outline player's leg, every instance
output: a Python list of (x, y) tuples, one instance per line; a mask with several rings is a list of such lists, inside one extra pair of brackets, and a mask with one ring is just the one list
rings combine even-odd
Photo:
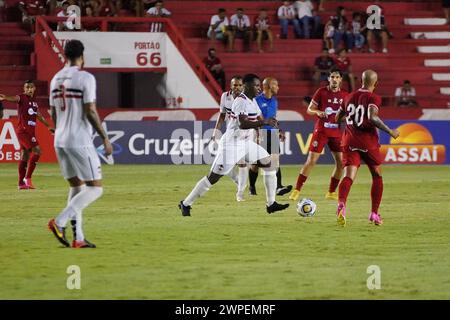
[(244, 192), (246, 187), (249, 174), (249, 170), (247, 165), (245, 162), (241, 162), (239, 163), (238, 164), (238, 186), (236, 196), (236, 200), (239, 201), (244, 201)]
[(219, 181), (222, 176), (221, 174), (218, 174), (213, 171), (217, 168), (213, 167), (212, 171), (206, 176), (199, 180), (188, 196), (184, 200), (180, 201), (179, 208), (181, 211), (183, 216), (190, 216), (191, 207), (197, 199), (205, 194), (213, 185)]
[(335, 162), (335, 166), (332, 173), (330, 180), (328, 192), (326, 193), (325, 198), (331, 200), (338, 200), (338, 195), (336, 191), (343, 173), (342, 154), (342, 152), (332, 152), (333, 157)]
[(370, 171), (372, 176), (371, 199), (372, 204), (372, 208), (371, 212), (369, 216), (369, 221), (375, 223), (375, 225), (381, 225), (383, 221), (378, 211), (382, 199), (383, 189), (383, 182), (381, 170), (382, 157), (378, 148), (373, 149), (369, 149), (366, 153), (362, 154), (362, 156)]
[(21, 160), (19, 161), (18, 168), (18, 189), (20, 190), (29, 189), (28, 185), (26, 184), (25, 179), (27, 168), (28, 161), (30, 156), (30, 150), (26, 149), (26, 147), (22, 147), (21, 150)]
[(342, 176), (343, 169), (342, 154), (341, 142), (341, 138), (337, 137), (329, 138), (328, 145), (330, 149), (335, 162), (335, 167), (332, 173), (330, 180), (329, 188), (327, 193), (325, 196), (326, 199), (334, 200), (338, 200), (338, 196), (336, 192), (337, 187)]
[(257, 165), (253, 164), (251, 164), (249, 170), (249, 194), (252, 195), (257, 195), (256, 188), (256, 182), (258, 177), (259, 169)]
[(320, 152), (316, 152), (310, 151), (308, 155), (308, 157), (301, 170), (298, 176), (295, 189), (292, 192), (289, 197), (290, 201), (291, 200), (297, 201), (300, 195), (301, 188), (302, 188), (307, 179), (315, 165), (320, 157)]
[(341, 181), (339, 185), (339, 194), (338, 205), (336, 214), (338, 224), (345, 226), (346, 222), (346, 202), (353, 182), (356, 177), (357, 171), (360, 165), (360, 155), (358, 151), (352, 151), (345, 149), (343, 154), (344, 177)]
[(35, 189), (32, 182), (32, 176), (35, 169), (42, 153), (40, 148), (38, 144), (31, 149), (32, 153), (31, 153), (28, 161), (27, 170), (26, 174), (25, 181), (27, 185), (30, 189)]
[(186, 198), (180, 202), (178, 206), (183, 216), (190, 216), (191, 207), (197, 199), (205, 194), (223, 175), (227, 175), (234, 167), (239, 160), (244, 157), (245, 153), (243, 150), (238, 149), (233, 146), (225, 146), (219, 143), (219, 149), (212, 165), (210, 173), (199, 180)]

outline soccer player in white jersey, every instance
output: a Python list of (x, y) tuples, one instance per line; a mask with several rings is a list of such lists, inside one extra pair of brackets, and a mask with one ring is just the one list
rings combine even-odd
[(264, 169), (264, 182), (266, 190), (266, 209), (269, 214), (278, 211), (286, 209), (290, 204), (280, 204), (275, 201), (277, 180), (276, 175), (276, 167), (271, 164), (270, 160), (270, 156), (266, 150), (255, 142), (253, 133), (254, 129), (267, 125), (278, 127), (278, 122), (275, 118), (262, 119), (259, 108), (253, 99), (260, 91), (260, 80), (256, 75), (248, 74), (243, 78), (244, 88), (243, 93), (236, 97), (232, 104), (231, 119), (228, 123), (226, 132), (220, 141), (218, 151), (215, 159), (212, 165), (210, 173), (199, 181), (189, 195), (179, 203), (179, 207), (183, 216), (190, 216), (191, 207), (197, 198), (204, 195), (222, 176), (228, 174), (239, 161), (243, 159), (248, 163), (258, 162), (258, 165)]
[[(216, 136), (221, 127), (224, 122), (228, 123), (231, 117), (232, 104), (236, 97), (240, 95), (243, 89), (243, 81), (242, 77), (238, 76), (234, 76), (231, 80), (230, 86), (230, 90), (222, 94), (220, 102), (220, 114), (217, 120), (213, 133), (212, 140), (216, 141)], [(229, 174), (230, 178), (237, 184), (237, 189), (236, 198), (237, 202), (244, 201), (243, 195), (247, 184), (248, 176), (248, 169), (247, 165), (243, 159), (237, 164), (238, 168), (238, 172), (234, 169), (231, 170)]]
[(96, 108), (96, 82), (93, 75), (81, 69), (84, 63), (84, 46), (79, 40), (69, 40), (64, 47), (65, 55), (70, 62), (70, 66), (65, 67), (53, 77), (50, 87), (50, 104), (53, 121), (56, 125), (54, 146), (63, 176), (67, 179), (70, 187), (67, 206), (56, 218), (49, 221), (48, 226), (58, 240), (67, 247), (71, 246), (65, 235), (65, 228), (67, 223), (70, 219), (75, 236), (71, 247), (78, 248), (95, 248), (95, 245), (85, 239), (82, 228), (82, 211), (100, 197), (103, 192), (102, 184), (101, 165), (96, 149), (93, 143), (93, 128), (103, 140), (105, 156), (112, 154), (112, 146), (101, 124)]

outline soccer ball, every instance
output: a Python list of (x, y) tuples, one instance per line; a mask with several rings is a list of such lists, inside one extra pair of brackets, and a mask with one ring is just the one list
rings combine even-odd
[(307, 217), (311, 217), (315, 214), (316, 210), (316, 205), (312, 200), (307, 198), (304, 198), (298, 202), (297, 207), (297, 212), (300, 216)]

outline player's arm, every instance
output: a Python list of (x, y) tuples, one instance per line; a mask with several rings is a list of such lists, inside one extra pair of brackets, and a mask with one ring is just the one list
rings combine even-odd
[(103, 128), (97, 111), (95, 102), (90, 102), (92, 103), (86, 103), (83, 105), (85, 114), (89, 122), (99, 135), (103, 141), (104, 146), (105, 150), (105, 155), (108, 155), (107, 156), (112, 154), (112, 146), (106, 133)]
[(307, 114), (313, 116), (317, 116), (320, 118), (326, 118), (327, 116), (325, 112), (318, 109), (318, 104), (313, 100), (312, 99), (307, 109)]
[(248, 120), (248, 116), (244, 114), (240, 114), (239, 117), (239, 128), (242, 129), (256, 129), (261, 127), (265, 125), (268, 125), (272, 127), (277, 128), (278, 126), (278, 122), (276, 119), (272, 118), (267, 119), (263, 119), (259, 116), (257, 121), (252, 121)]
[(346, 116), (346, 112), (341, 108), (339, 108), (337, 112), (335, 117), (335, 121), (338, 123), (342, 122), (344, 120)]
[(38, 112), (37, 113), (37, 119), (46, 126), (49, 131), (53, 133), (55, 132), (55, 129), (50, 126), (50, 125), (42, 115)]
[(395, 139), (399, 136), (399, 131), (395, 129), (393, 130), (388, 127), (379, 117), (378, 114), (378, 108), (375, 107), (371, 105), (370, 104), (368, 110), (369, 114), (369, 118), (370, 120), (376, 127), (385, 132)]
[(218, 132), (221, 128), (225, 120), (226, 114), (227, 113), (220, 113), (219, 117), (217, 118), (213, 133), (212, 138), (212, 140), (215, 140), (216, 138), (217, 130)]
[(20, 100), (19, 96), (15, 95), (16, 96), (9, 96), (2, 94), (0, 94), (0, 101), (6, 101), (16, 103), (20, 101)]
[(57, 116), (56, 112), (56, 108), (54, 106), (50, 106), (51, 112), (51, 117), (54, 124), (56, 127)]

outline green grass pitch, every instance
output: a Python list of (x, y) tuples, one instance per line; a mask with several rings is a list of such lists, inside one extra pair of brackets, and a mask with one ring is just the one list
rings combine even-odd
[[(208, 170), (208, 166), (115, 165), (103, 167), (105, 188), (103, 197), (83, 212), (86, 238), (98, 245), (97, 250), (62, 248), (46, 228), (47, 222), (65, 206), (68, 188), (56, 165), (39, 164), (33, 181), (39, 190), (18, 192), (16, 185), (17, 174), (16, 165), (2, 164), (0, 168), (0, 299), (433, 299), (450, 299), (450, 190), (448, 166), (384, 166), (384, 194), (381, 210), (385, 225), (378, 227), (369, 224), (367, 219), (370, 208), (370, 179), (367, 168), (362, 167), (350, 193), (346, 228), (338, 227), (335, 220), (335, 202), (324, 199), (332, 166), (316, 166), (301, 195), (313, 199), (319, 207), (314, 218), (303, 218), (297, 215), (294, 202), (288, 210), (270, 215), (265, 212), (264, 188), (261, 174), (257, 183), (258, 196), (241, 203), (235, 202), (235, 186), (226, 176), (193, 206), (192, 217), (182, 217), (177, 207), (178, 202), (187, 195), (195, 184)], [(375, 264), (381, 269), (381, 290), (369, 290), (366, 284), (369, 275), (366, 268)], [(69, 290), (66, 286), (69, 265), (78, 265), (81, 271), (81, 289)], [(284, 184), (295, 183), (298, 166), (284, 166), (283, 170)], [(278, 197), (279, 202), (288, 202), (287, 196)]]

